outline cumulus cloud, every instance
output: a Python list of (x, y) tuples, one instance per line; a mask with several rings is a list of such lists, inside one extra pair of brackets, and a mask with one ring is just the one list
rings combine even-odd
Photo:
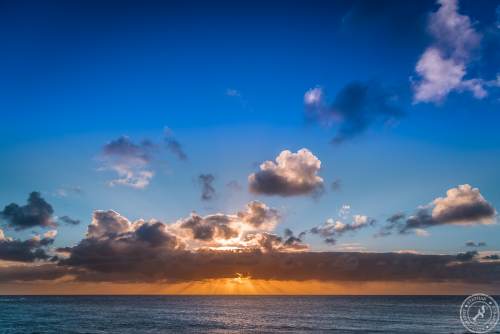
[(164, 133), (164, 139), (168, 150), (181, 161), (185, 161), (188, 160), (188, 157), (179, 141), (175, 138), (173, 133), (171, 129), (167, 128), (165, 128)]
[[(233, 214), (218, 213), (202, 216), (195, 213), (186, 218), (180, 220), (171, 228), (187, 242), (194, 241), (200, 246), (208, 246), (213, 249), (230, 247), (235, 248), (259, 248), (259, 235), (263, 232), (268, 232), (273, 230), (280, 220), (280, 216), (277, 210), (269, 207), (263, 203), (258, 201), (252, 201), (247, 204), (245, 209)], [(183, 232), (188, 231), (188, 238)]]
[(185, 246), (177, 237), (169, 232), (165, 224), (157, 221), (146, 222), (142, 220), (131, 222), (113, 210), (94, 212), (92, 222), (88, 228), (86, 238), (82, 240), (75, 246), (67, 249), (71, 255), (66, 259), (62, 259), (61, 263), (71, 266), (79, 266), (98, 271), (117, 271), (138, 270), (142, 261), (153, 261), (166, 255), (170, 251), (181, 249)]
[(321, 162), (312, 152), (304, 148), (295, 153), (288, 150), (283, 151), (276, 157), (275, 162), (271, 161), (266, 161), (260, 165), (260, 170), (248, 176), (249, 188), (251, 192), (257, 194), (286, 196), (307, 195), (318, 195), (323, 191), (324, 187), (323, 179), (318, 174), (321, 167)]
[(354, 232), (374, 225), (377, 221), (365, 215), (354, 215), (350, 216), (350, 206), (343, 205), (339, 212), (338, 218), (328, 218), (325, 223), (310, 230), (311, 234), (316, 234), (322, 237), (325, 243), (333, 245), (337, 242), (337, 239), (346, 233), (350, 232)]
[(0, 217), (7, 222), (8, 226), (18, 230), (26, 229), (36, 227), (44, 227), (55, 226), (54, 218), (53, 215), (54, 211), (52, 206), (42, 198), (41, 194), (38, 192), (31, 192), (28, 198), (26, 205), (19, 205), (15, 203), (12, 203), (4, 207), (4, 208), (0, 213)]
[(413, 215), (407, 217), (404, 213), (397, 213), (387, 219), (387, 223), (382, 229), (379, 234), (380, 236), (389, 235), (395, 230), (402, 234), (408, 233), (438, 225), (489, 225), (495, 223), (496, 211), (494, 207), (483, 197), (478, 188), (474, 188), (467, 184), (464, 184), (448, 190), (445, 197), (441, 197), (437, 198), (427, 205), (419, 208)]
[(307, 120), (315, 121), (325, 126), (335, 126), (337, 132), (332, 142), (337, 144), (357, 136), (364, 132), (371, 126), (377, 123), (383, 123), (387, 124), (395, 121), (403, 116), (404, 112), (397, 104), (398, 97), (395, 93), (388, 90), (373, 82), (364, 83), (362, 82), (351, 82), (339, 91), (331, 105), (326, 101), (326, 95), (321, 87), (316, 87), (307, 91), (304, 96), (304, 101)]
[(127, 136), (123, 136), (111, 141), (103, 147), (101, 156), (103, 163), (101, 170), (110, 170), (115, 172), (119, 177), (109, 182), (109, 186), (122, 185), (138, 189), (142, 189), (148, 186), (155, 173), (149, 167), (155, 146), (151, 141), (145, 140), (137, 144), (132, 141)]
[(472, 59), (473, 52), (480, 46), (481, 35), (476, 31), (469, 17), (459, 13), (458, 0), (438, 0), (440, 8), (429, 16), (428, 30), (434, 39), (433, 44), (426, 49), (418, 61), (415, 70), (419, 78), (414, 83), (414, 103), (431, 102), (438, 103), (442, 101), (452, 92), (470, 91), (475, 98), (482, 99), (487, 95), (484, 81), (476, 78), (466, 79), (468, 66)]
[(200, 174), (198, 177), (198, 184), (200, 185), (201, 189), (201, 199), (205, 201), (208, 201), (214, 199), (216, 195), (216, 192), (213, 183), (215, 180), (215, 176), (212, 174)]
[(0, 229), (0, 260), (23, 262), (33, 262), (39, 260), (47, 260), (51, 257), (47, 252), (47, 247), (52, 244), (57, 233), (53, 231), (48, 232), (42, 236), (38, 235), (30, 239), (22, 240), (5, 237), (4, 232)]

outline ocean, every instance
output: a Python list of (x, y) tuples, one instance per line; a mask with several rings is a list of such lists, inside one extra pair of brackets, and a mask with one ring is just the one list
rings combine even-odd
[(124, 334), (155, 333), (358, 333), (447, 333), (467, 333), (459, 320), (459, 310), (464, 297), (455, 296), (252, 296), (0, 296), (0, 333), (111, 333)]

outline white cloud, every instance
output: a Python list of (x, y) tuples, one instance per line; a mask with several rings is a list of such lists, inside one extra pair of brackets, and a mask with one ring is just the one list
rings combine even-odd
[(434, 42), (422, 55), (417, 63), (415, 70), (419, 78), (414, 83), (414, 103), (431, 102), (438, 103), (444, 100), (448, 94), (454, 91), (460, 92), (465, 91), (470, 91), (476, 99), (483, 99), (487, 94), (484, 81), (480, 79), (465, 79), (467, 72), (467, 65), (471, 60), (472, 52), (480, 45), (481, 35), (475, 31), (469, 16), (458, 14), (458, 0), (439, 0), (440, 8), (430, 16), (428, 27), (429, 32), (434, 38)]
[(422, 237), (428, 237), (430, 234), (427, 230), (419, 228), (416, 228), (414, 231), (417, 236)]
[(276, 157), (275, 162), (271, 161), (266, 161), (260, 165), (260, 171), (252, 174), (248, 177), (251, 192), (262, 194), (288, 196), (319, 193), (323, 188), (323, 179), (318, 174), (321, 167), (321, 161), (310, 151), (304, 148), (295, 153), (288, 150), (283, 151)]
[(454, 223), (455, 224), (493, 224), (496, 212), (489, 202), (482, 196), (478, 188), (472, 188), (468, 183), (448, 190), (445, 197), (436, 198), (433, 202), (434, 206), (432, 210), (432, 218), (437, 221)]
[(226, 95), (232, 97), (241, 97), (241, 92), (235, 89), (229, 88), (226, 91)]

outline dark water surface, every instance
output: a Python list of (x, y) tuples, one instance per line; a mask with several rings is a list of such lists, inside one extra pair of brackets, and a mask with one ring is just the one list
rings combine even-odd
[(121, 334), (140, 333), (348, 333), (467, 333), (459, 321), (459, 310), (464, 297), (454, 296), (408, 296), (360, 296), (352, 297), (330, 296), (326, 297), (284, 296), (216, 296), (53, 296), (49, 297), (33, 296), (18, 297), (12, 296), (0, 296), (0, 333), (117, 333)]

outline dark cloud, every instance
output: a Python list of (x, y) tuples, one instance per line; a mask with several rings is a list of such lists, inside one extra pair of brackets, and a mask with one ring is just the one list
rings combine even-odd
[(182, 249), (184, 245), (177, 237), (167, 231), (165, 224), (158, 222), (146, 222), (140, 221), (132, 223), (114, 211), (99, 211), (94, 214), (92, 223), (89, 227), (86, 238), (82, 240), (75, 246), (64, 250), (69, 251), (70, 256), (66, 259), (61, 260), (59, 264), (75, 267), (79, 267), (99, 272), (132, 272), (141, 270), (143, 263), (158, 263), (164, 260), (172, 252)]
[(360, 82), (352, 82), (339, 91), (331, 105), (327, 104), (323, 90), (318, 87), (310, 90), (306, 92), (304, 99), (306, 110), (306, 116), (309, 120), (319, 122), (324, 125), (336, 127), (337, 132), (332, 142), (338, 144), (357, 136), (364, 132), (371, 126), (377, 123), (388, 123), (396, 121), (404, 115), (403, 111), (397, 104), (397, 95), (393, 92), (386, 90), (379, 85), (373, 82), (366, 83)]
[(180, 160), (183, 161), (189, 160), (188, 159), (187, 155), (184, 151), (180, 142), (175, 139), (173, 133), (170, 129), (166, 128), (164, 132), (165, 136), (164, 138), (166, 145), (167, 149)]
[(9, 227), (19, 230), (37, 227), (42, 227), (55, 226), (55, 223), (53, 219), (53, 215), (54, 211), (52, 206), (42, 198), (40, 192), (32, 192), (29, 196), (26, 205), (19, 205), (15, 203), (12, 203), (4, 207), (3, 211), (0, 212), (0, 217), (6, 221)]
[(484, 242), (477, 242), (477, 243), (473, 241), (467, 241), (465, 245), (468, 247), (475, 247), (473, 248), (481, 247), (485, 247), (486, 245), (486, 243)]
[(130, 140), (131, 139), (125, 136), (122, 136), (117, 139), (113, 140), (106, 144), (103, 148), (103, 153), (105, 156), (118, 157), (128, 160), (138, 160), (148, 162), (151, 160), (151, 153), (155, 145), (149, 140), (144, 140), (138, 144), (136, 144)]
[[(244, 272), (254, 279), (293, 280), (349, 281), (356, 282), (381, 281), (458, 282), (493, 284), (500, 281), (500, 264), (493, 262), (480, 262), (472, 260), (463, 261), (457, 260), (457, 255), (430, 255), (383, 253), (321, 252), (270, 252), (254, 251), (238, 253), (233, 252), (207, 251), (192, 252), (180, 250), (158, 250), (154, 252), (145, 249), (146, 253), (132, 253), (129, 247), (111, 248), (96, 244), (89, 244), (84, 248), (79, 244), (69, 259), (59, 264), (71, 271), (77, 280), (83, 281), (140, 282), (175, 281), (195, 281), (222, 278), (233, 278), (237, 272)], [(272, 236), (270, 243), (276, 242), (276, 237)]]
[(491, 224), (495, 222), (496, 210), (481, 194), (477, 188), (472, 188), (470, 185), (466, 184), (448, 190), (445, 197), (436, 198), (428, 205), (420, 208), (412, 215), (408, 217), (403, 213), (398, 213), (388, 218), (387, 223), (381, 230), (378, 235), (381, 236), (388, 235), (395, 231), (401, 234), (406, 234), (415, 231), (435, 226), (450, 224), (458, 225)]
[(287, 228), (284, 231), (284, 245), (287, 246), (300, 248), (298, 249), (308, 248), (304, 243), (304, 239), (306, 235), (307, 232), (304, 231), (300, 233), (296, 236), (295, 235), (292, 230), (291, 230)]
[(459, 261), (465, 262), (474, 260), (479, 254), (477, 251), (467, 251), (469, 252), (461, 253), (460, 253), (456, 255), (456, 259)]
[(216, 238), (228, 239), (233, 238), (238, 236), (238, 231), (230, 227), (229, 224), (232, 220), (227, 215), (221, 214), (217, 214), (203, 217), (192, 213), (191, 217), (183, 221), (180, 228), (188, 229), (191, 231), (194, 239), (206, 241), (211, 241)]
[(317, 175), (321, 167), (321, 161), (307, 149), (301, 149), (296, 154), (288, 150), (282, 151), (274, 161), (266, 161), (260, 165), (260, 170), (248, 176), (249, 188), (251, 192), (257, 194), (286, 196), (307, 195), (318, 196), (323, 193), (324, 189), (323, 179)]
[(265, 232), (259, 233), (250, 233), (245, 236), (246, 241), (252, 241), (258, 246), (255, 250), (263, 253), (278, 252), (288, 252), (303, 251), (309, 248), (303, 241), (304, 233), (300, 233), (297, 237), (290, 229), (285, 229), (284, 233), (284, 237), (274, 234)]
[(214, 175), (210, 174), (200, 174), (198, 177), (198, 184), (200, 185), (201, 189), (201, 199), (205, 201), (209, 201), (216, 197), (216, 192), (213, 183), (215, 179)]
[(59, 217), (59, 221), (60, 221), (68, 225), (77, 225), (81, 223), (81, 221), (77, 219), (74, 219), (68, 216), (61, 216), (63, 217)]
[(496, 254), (491, 254), (493, 255), (488, 255), (483, 257), (482, 259), (487, 260), (500, 260), (500, 255)]
[(47, 254), (46, 247), (50, 245), (54, 242), (54, 239), (49, 237), (38, 237), (26, 240), (20, 240), (8, 238), (0, 238), (0, 260), (26, 262), (33, 262), (37, 260), (47, 260), (51, 257)]
[(23, 266), (18, 265), (12, 266), (0, 267), (0, 283), (4, 283), (24, 281), (53, 280), (60, 278), (66, 275), (71, 274), (72, 270), (66, 267), (60, 266), (56, 264), (44, 264), (40, 265), (32, 266), (21, 265)]

